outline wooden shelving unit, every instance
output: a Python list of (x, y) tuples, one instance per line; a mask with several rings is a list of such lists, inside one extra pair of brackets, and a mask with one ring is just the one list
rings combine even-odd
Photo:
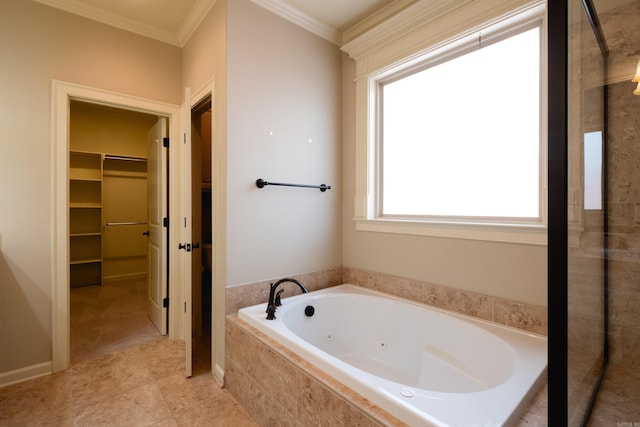
[(70, 287), (93, 285), (100, 285), (102, 281), (102, 189), (103, 163), (102, 154), (78, 151), (70, 151), (69, 186), (69, 239), (70, 261)]

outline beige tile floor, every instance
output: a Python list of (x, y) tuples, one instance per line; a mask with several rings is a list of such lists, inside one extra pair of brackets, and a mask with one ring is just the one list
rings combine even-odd
[[(145, 283), (141, 281), (129, 281), (75, 289), (71, 293), (71, 366), (69, 370), (0, 389), (0, 426), (257, 426), (230, 394), (218, 386), (210, 372), (210, 342), (205, 325), (203, 337), (194, 349), (194, 376), (188, 379), (184, 377), (184, 342), (171, 340), (161, 336), (148, 319), (145, 312)], [(594, 426), (640, 424), (640, 396), (637, 385), (640, 381), (638, 370), (616, 366), (609, 370), (589, 425)], [(542, 389), (519, 425), (546, 426), (546, 389)]]
[[(185, 355), (184, 342), (171, 340), (160, 335), (146, 318), (144, 307), (144, 282), (123, 282), (71, 290), (72, 363), (68, 370), (0, 389), (0, 426), (230, 426), (239, 427), (256, 425), (227, 391), (220, 388), (205, 365), (197, 364), (192, 378), (184, 378)], [(206, 361), (206, 352), (197, 350), (193, 353)]]
[(637, 364), (612, 362), (608, 367), (602, 385), (595, 402), (592, 415), (587, 426), (594, 427), (605, 426), (620, 427), (627, 426), (636, 427), (640, 426), (640, 371)]
[(101, 286), (90, 286), (71, 289), (70, 295), (71, 351), (71, 362), (74, 363), (154, 341), (160, 338), (159, 333), (146, 315), (146, 304), (145, 300), (146, 280), (131, 280), (133, 281), (109, 282)]

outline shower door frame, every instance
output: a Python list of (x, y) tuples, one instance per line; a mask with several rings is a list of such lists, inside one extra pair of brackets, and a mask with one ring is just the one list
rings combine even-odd
[(554, 0), (547, 3), (548, 47), (548, 214), (548, 415), (548, 425), (566, 425), (568, 418), (568, 338), (568, 184), (568, 82), (567, 78), (568, 62), (568, 7), (567, 0)]
[[(548, 363), (548, 425), (566, 425), (569, 416), (568, 409), (568, 178), (569, 174), (568, 155), (568, 25), (569, 19), (568, 0), (548, 1), (548, 71), (549, 75), (548, 162), (549, 201), (548, 240), (548, 314), (549, 318)], [(581, 425), (586, 425), (590, 416), (609, 361), (608, 242), (608, 93), (608, 72), (607, 59), (609, 51), (592, 0), (581, 0), (583, 7), (603, 56), (603, 170), (602, 177), (603, 193), (602, 197), (603, 211), (603, 325), (603, 361), (592, 390), (588, 404), (583, 416)]]

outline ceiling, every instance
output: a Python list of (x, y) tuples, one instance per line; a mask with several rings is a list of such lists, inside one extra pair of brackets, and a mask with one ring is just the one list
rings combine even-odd
[[(183, 46), (217, 0), (39, 0), (34, 1), (91, 19), (178, 46)], [(253, 2), (279, 15), (336, 44), (341, 45), (343, 32), (365, 18), (393, 3), (406, 3), (406, 0), (250, 0)]]

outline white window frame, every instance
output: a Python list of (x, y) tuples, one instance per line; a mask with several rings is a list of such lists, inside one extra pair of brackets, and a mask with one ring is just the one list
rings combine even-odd
[[(544, 1), (495, 0), (456, 1), (442, 0), (434, 2), (418, 2), (376, 27), (342, 47), (356, 62), (356, 184), (354, 202), (354, 220), (356, 230), (476, 240), (542, 245), (547, 244), (547, 165), (546, 120), (547, 112), (546, 91), (546, 25)], [(540, 174), (541, 178), (540, 197), (541, 219), (536, 223), (512, 223), (451, 220), (443, 219), (389, 218), (378, 216), (376, 167), (377, 157), (377, 89), (380, 81), (401, 69), (408, 69), (427, 59), (449, 51), (459, 49), (477, 39), (479, 31), (484, 35), (501, 33), (511, 28), (515, 28), (542, 19), (541, 42), (541, 68), (542, 72), (541, 87)]]

